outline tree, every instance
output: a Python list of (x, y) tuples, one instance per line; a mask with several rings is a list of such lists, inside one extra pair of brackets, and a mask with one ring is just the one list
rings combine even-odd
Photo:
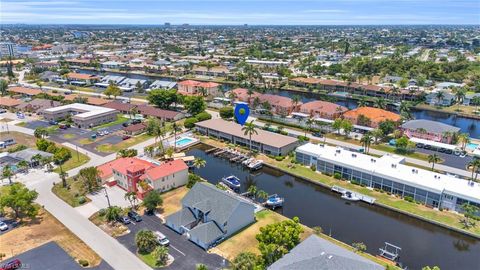
[(378, 140), (382, 138), (383, 138), (384, 134), (382, 130), (378, 128), (376, 129), (375, 129), (371, 131), (371, 135), (372, 135), (374, 139), (374, 143), (377, 144)]
[(340, 134), (340, 131), (342, 127), (343, 121), (343, 119), (339, 118), (337, 118), (337, 120), (336, 118), (332, 124), (332, 128), (338, 133), (336, 134)]
[(224, 119), (231, 119), (234, 115), (234, 111), (233, 107), (229, 106), (228, 106), (221, 108), (219, 112), (221, 118)]
[(404, 119), (411, 119), (412, 117), (411, 110), (411, 106), (410, 102), (404, 101), (400, 103), (399, 109), (400, 113)]
[(174, 147), (173, 149), (175, 153), (176, 148), (177, 136), (177, 132), (180, 132), (182, 129), (181, 125), (176, 123), (177, 122), (173, 122), (172, 127), (174, 134)]
[(144, 91), (143, 85), (142, 85), (140, 81), (137, 81), (136, 85), (135, 86), (135, 90), (139, 93), (143, 93)]
[(208, 113), (204, 111), (202, 112), (201, 112), (194, 116), (199, 120), (197, 121), (203, 121), (208, 120), (212, 118), (212, 117), (213, 116)]
[(476, 222), (474, 218), (473, 217), (478, 213), (480, 209), (476, 206), (468, 203), (464, 203), (463, 205), (462, 203), (462, 208), (464, 216), (461, 220), (460, 220), (464, 227), (468, 229), (472, 227), (476, 226)]
[(464, 150), (465, 150), (466, 146), (470, 141), (470, 137), (468, 133), (462, 133), (458, 135), (458, 139), (461, 143), (461, 149)]
[(160, 266), (164, 266), (168, 263), (169, 253), (168, 255), (169, 249), (166, 247), (162, 246), (158, 246), (153, 250), (152, 254), (156, 261), (156, 265), (162, 267)]
[(391, 134), (396, 128), (396, 123), (393, 121), (389, 120), (385, 120), (380, 122), (378, 127), (382, 132), (385, 135)]
[(105, 96), (106, 94), (109, 99), (111, 97), (109, 96), (114, 96), (114, 99), (116, 99), (116, 97), (122, 95), (122, 90), (116, 85), (112, 82), (111, 82), (109, 86), (107, 88), (103, 93)]
[(47, 130), (47, 129), (40, 127), (38, 128), (36, 128), (34, 132), (34, 137), (38, 138), (39, 139), (45, 138), (49, 134)]
[(144, 152), (151, 157), (153, 157), (153, 154), (155, 149), (154, 147), (150, 145), (151, 146), (147, 146), (144, 148)]
[(365, 154), (366, 153), (368, 154), (372, 139), (373, 139), (370, 132), (366, 132), (368, 133), (364, 134), (360, 140), (361, 143), (365, 150)]
[(305, 137), (307, 137), (307, 131), (310, 131), (312, 128), (313, 124), (315, 124), (315, 120), (313, 118), (309, 118), (306, 120), (306, 124), (307, 128), (305, 130)]
[(108, 221), (106, 222), (114, 223), (120, 218), (122, 210), (120, 207), (116, 206), (111, 206), (107, 208), (105, 214), (105, 219)]
[(197, 264), (196, 266), (196, 270), (208, 270), (208, 267), (206, 265), (202, 264)]
[(122, 149), (117, 152), (117, 157), (125, 158), (128, 157), (133, 157), (137, 156), (138, 152), (136, 149)]
[(0, 79), (0, 92), (1, 96), (3, 96), (7, 95), (8, 91), (8, 82), (6, 80), (2, 79)]
[(440, 267), (436, 266), (430, 267), (431, 266), (426, 266), (421, 269), (423, 270), (440, 270)]
[(350, 133), (351, 131), (352, 133), (353, 127), (353, 123), (346, 119), (342, 121), (342, 125), (341, 126), (343, 130), (345, 136), (348, 137)]
[(188, 96), (185, 98), (184, 105), (187, 110), (187, 112), (193, 115), (196, 115), (206, 110), (206, 104), (205, 102), (201, 96)]
[(313, 229), (313, 230), (316, 235), (320, 235), (324, 232), (323, 231), (322, 227), (318, 226), (315, 226), (311, 228)]
[(136, 208), (136, 204), (135, 204), (137, 200), (137, 197), (136, 192), (130, 191), (131, 192), (126, 192), (124, 196), (124, 199), (129, 201), (131, 205), (132, 209), (134, 209)]
[(381, 109), (385, 109), (387, 105), (387, 103), (385, 99), (383, 98), (379, 98), (375, 99), (374, 103), (374, 107)]
[(153, 89), (148, 93), (147, 98), (148, 101), (158, 107), (164, 109), (170, 109), (171, 105), (178, 102), (179, 101), (177, 91), (174, 89), (169, 90), (157, 89)]
[(0, 209), (6, 208), (10, 208), (15, 214), (15, 218), (20, 219), (25, 216), (33, 218), (37, 215), (38, 211), (38, 207), (35, 206), (34, 201), (38, 198), (38, 193), (34, 190), (30, 190), (20, 183), (13, 183), (7, 188), (5, 192), (0, 193)]
[(6, 165), (3, 169), (2, 172), (2, 176), (3, 178), (7, 178), (9, 180), (9, 184), (12, 184), (12, 182), (11, 178), (13, 177), (14, 173), (10, 165)]
[[(70, 150), (64, 147), (61, 147), (56, 150), (53, 157), (54, 162), (60, 166), (67, 161), (72, 157)], [(47, 150), (48, 152), (48, 147)]]
[(434, 168), (435, 164), (441, 161), (441, 158), (436, 154), (432, 154), (428, 156), (428, 162), (431, 163), (432, 163), (432, 167), (431, 170), (434, 171)]
[(194, 117), (190, 117), (190, 118), (185, 119), (184, 124), (185, 128), (191, 129), (192, 128), (196, 125), (194, 124), (200, 121), (198, 119)]
[(67, 187), (67, 183), (66, 179), (68, 178), (68, 173), (62, 170), (60, 170), (59, 175), (60, 179), (61, 177), (62, 183), (63, 188), (66, 188)]
[(156, 237), (152, 231), (143, 229), (136, 234), (135, 238), (135, 242), (137, 246), (138, 250), (139, 253), (143, 254), (147, 254), (151, 252), (155, 249), (158, 244), (156, 238)]
[(480, 168), (480, 159), (478, 158), (474, 158), (468, 163), (467, 168), (471, 169), (472, 173), (471, 179), (474, 183), (477, 179)]
[(363, 98), (359, 99), (358, 103), (358, 107), (366, 107), (368, 103), (367, 99), (365, 97), (361, 97)]
[(268, 197), (268, 193), (266, 191), (262, 190), (258, 190), (256, 195), (258, 198), (266, 200)]
[(147, 211), (152, 211), (157, 210), (155, 209), (163, 204), (163, 200), (159, 192), (155, 190), (150, 190), (144, 198), (143, 201), (143, 205), (146, 207)]
[(26, 171), (24, 172), (28, 173), (29, 163), (25, 160), (20, 160), (22, 161), (18, 162), (17, 166), (23, 171)]
[(304, 231), (300, 224), (297, 216), (292, 219), (267, 225), (267, 226), (260, 228), (260, 233), (256, 235), (256, 238), (259, 243), (259, 248), (264, 266), (268, 266), (279, 259), (297, 245), (300, 241), (300, 234)]
[(99, 170), (95, 167), (88, 167), (80, 170), (77, 176), (77, 177), (83, 184), (88, 192), (91, 192), (99, 188), (99, 180), (98, 182), (99, 176)]
[(163, 123), (157, 118), (153, 117), (149, 117), (147, 121), (147, 126), (146, 131), (147, 129), (147, 134), (151, 136), (154, 136), (155, 140), (155, 144), (154, 142), (155, 147), (158, 147), (157, 142), (158, 139), (160, 139), (160, 147), (163, 153), (163, 136), (165, 135), (165, 131), (163, 127)]
[(258, 263), (259, 259), (257, 255), (251, 252), (240, 252), (242, 253), (238, 254), (232, 262), (232, 270), (254, 270)]
[(201, 158), (195, 158), (193, 162), (194, 169), (195, 168), (200, 169), (201, 167), (205, 167), (206, 165), (206, 160), (205, 160)]
[(253, 134), (257, 134), (258, 136), (258, 131), (257, 131), (255, 126), (253, 123), (253, 119), (251, 122), (247, 123), (242, 127), (242, 131), (244, 131), (244, 135), (248, 135), (249, 137), (249, 145), (250, 153), (252, 150), (252, 142), (251, 138)]
[(365, 252), (367, 248), (367, 246), (362, 242), (354, 242), (353, 244), (352, 242), (352, 247), (354, 248), (356, 252)]
[(247, 191), (250, 194), (255, 198), (256, 196), (257, 191), (258, 191), (257, 187), (254, 185), (250, 185)]
[(198, 175), (191, 173), (189, 173), (188, 177), (188, 181), (186, 185), (187, 188), (191, 188), (198, 182), (202, 181), (202, 179)]

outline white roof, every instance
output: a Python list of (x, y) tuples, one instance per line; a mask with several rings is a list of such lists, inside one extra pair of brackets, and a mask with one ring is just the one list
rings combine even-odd
[(442, 148), (447, 149), (454, 150), (458, 147), (455, 145), (447, 144), (439, 142), (428, 140), (417, 138), (411, 138), (410, 141), (417, 143), (421, 143), (427, 145), (433, 146), (438, 148)]
[(480, 183), (469, 184), (468, 181), (451, 176), (430, 171), (402, 164), (406, 158), (399, 156), (387, 154), (379, 158), (364, 154), (347, 150), (340, 147), (326, 146), (308, 143), (298, 147), (296, 151), (310, 155), (339, 165), (343, 165), (356, 170), (366, 172), (381, 177), (393, 180), (397, 182), (409, 185), (440, 194), (444, 192), (473, 202), (480, 203)]
[(75, 118), (79, 118), (82, 119), (102, 114), (111, 112), (115, 112), (116, 110), (108, 108), (97, 106), (90, 105), (86, 104), (76, 103), (72, 103), (74, 104), (70, 104), (62, 106), (46, 109), (43, 111), (53, 113), (57, 112), (70, 111), (75, 111), (80, 113), (75, 115)]

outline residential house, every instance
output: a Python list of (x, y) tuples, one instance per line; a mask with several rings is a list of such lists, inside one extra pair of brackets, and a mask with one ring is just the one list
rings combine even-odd
[(284, 115), (286, 116), (299, 109), (302, 103), (300, 102), (299, 102), (295, 104), (291, 98), (277, 95), (267, 94), (263, 94), (259, 96), (259, 99), (262, 104), (266, 103), (270, 104), (272, 113), (280, 115)]
[(37, 155), (44, 158), (47, 157), (53, 157), (53, 154), (30, 148), (28, 148), (23, 150), (12, 153), (4, 152), (0, 154), (0, 171), (3, 171), (3, 167), (9, 166), (15, 172), (19, 171), (19, 167), (18, 164), (22, 161), (26, 161), (31, 168), (36, 167), (40, 164), (40, 160), (36, 159)]
[[(401, 119), (400, 115), (392, 112), (377, 108), (369, 107), (358, 107), (358, 108), (345, 112), (343, 115), (344, 118), (351, 121), (355, 125), (366, 126), (372, 128), (376, 128), (382, 122), (388, 120), (395, 122), (399, 122)], [(366, 119), (368, 123), (365, 123)], [(363, 118), (363, 120), (358, 121)]]
[(23, 101), (4, 96), (0, 98), (0, 108), (13, 109), (17, 106), (23, 103)]
[(311, 235), (291, 250), (281, 258), (267, 268), (269, 270), (298, 270), (302, 269), (317, 270), (351, 270), (355, 269), (368, 270), (381, 270), (385, 269), (382, 265), (378, 264), (347, 249), (339, 246), (331, 242), (316, 235)]
[(13, 94), (18, 94), (24, 97), (32, 97), (42, 93), (43, 92), (39, 89), (29, 88), (16, 86), (14, 87), (10, 87), (9, 86), (8, 91)]
[(411, 138), (417, 138), (432, 141), (450, 144), (453, 142), (454, 135), (460, 131), (460, 128), (435, 121), (419, 119), (409, 121), (401, 125), (401, 128), (404, 134)]
[(192, 72), (197, 75), (204, 76), (223, 77), (227, 77), (230, 73), (229, 69), (227, 67), (223, 66), (217, 66), (210, 68), (208, 68), (204, 66), (195, 66), (192, 68)]
[(305, 103), (300, 106), (299, 112), (302, 113), (307, 114), (313, 117), (328, 119), (332, 120), (340, 117), (344, 113), (349, 109), (334, 103), (324, 101), (316, 100), (318, 101), (313, 101)]
[(177, 84), (179, 93), (185, 95), (202, 95), (201, 89), (205, 89), (206, 95), (211, 96), (217, 96), (219, 93), (219, 88), (220, 84), (212, 82), (203, 82), (191, 80), (184, 80), (186, 81), (182, 81)]
[(152, 189), (162, 192), (181, 186), (186, 185), (188, 180), (188, 167), (184, 161), (180, 159), (175, 160), (167, 161), (159, 165), (152, 168), (146, 170), (144, 174), (140, 179), (145, 181), (149, 184)]
[(147, 125), (143, 123), (140, 123), (136, 124), (130, 125), (124, 128), (123, 129), (124, 133), (128, 135), (138, 135), (142, 133), (146, 130)]
[(261, 95), (260, 93), (253, 91), (253, 92), (250, 96), (248, 93), (248, 89), (242, 88), (236, 88), (232, 90), (231, 91), (235, 97), (235, 100), (248, 103), (253, 104), (253, 102), (258, 96), (258, 99)]
[(26, 112), (37, 113), (35, 114), (41, 115), (43, 112), (43, 110), (51, 108), (60, 106), (61, 104), (60, 102), (52, 100), (42, 99), (37, 98), (31, 101), (18, 105), (16, 108), (21, 111)]
[(120, 84), (121, 88), (122, 86), (123, 91), (131, 91), (137, 89), (137, 85), (138, 86), (142, 89), (146, 89), (148, 85), (147, 80), (139, 79), (125, 78)]
[(149, 87), (150, 88), (146, 90), (148, 91), (154, 89), (163, 89), (167, 90), (175, 88), (177, 85), (177, 83), (172, 81), (159, 80), (155, 80)]
[(84, 86), (88, 86), (93, 84), (99, 80), (99, 77), (95, 75), (91, 74), (76, 73), (72, 73), (72, 72), (66, 75), (67, 80), (70, 84), (75, 85)]
[(106, 104), (105, 103), (105, 107), (117, 110), (125, 114), (130, 114), (134, 108), (138, 111), (138, 113), (146, 117), (152, 116), (160, 119), (164, 121), (176, 121), (181, 119), (185, 117), (183, 113), (175, 111), (161, 109), (151, 106), (144, 104), (138, 105), (127, 103), (123, 103), (114, 101)]
[[(426, 103), (431, 105), (434, 106), (449, 106), (453, 105), (456, 99), (455, 95), (447, 91), (442, 90), (441, 92), (435, 91), (437, 92), (432, 92), (427, 95), (426, 96)], [(442, 93), (441, 95), (438, 93)]]
[(480, 106), (480, 104), (474, 104), (474, 102), (475, 98), (479, 100), (480, 100), (480, 93), (473, 93), (465, 95), (465, 96), (463, 100), (463, 105), (469, 106), (470, 105)]
[(205, 183), (196, 183), (185, 196), (182, 200), (182, 209), (166, 217), (166, 225), (178, 233), (182, 234), (186, 234), (189, 240), (206, 250), (215, 244), (227, 238), (255, 221), (254, 213), (255, 207), (254, 205), (241, 197), (217, 188), (211, 184)]

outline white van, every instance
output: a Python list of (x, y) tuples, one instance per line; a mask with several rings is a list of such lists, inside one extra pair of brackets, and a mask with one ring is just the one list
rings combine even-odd
[(165, 235), (158, 231), (155, 231), (154, 233), (157, 239), (157, 242), (162, 246), (169, 246), (169, 241), (167, 237)]
[(17, 144), (16, 143), (14, 139), (7, 139), (3, 141), (0, 141), (0, 148), (5, 148), (11, 145)]

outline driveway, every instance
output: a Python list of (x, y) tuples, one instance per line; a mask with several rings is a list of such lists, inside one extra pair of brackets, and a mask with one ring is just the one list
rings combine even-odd
[[(84, 269), (57, 244), (56, 242), (52, 241), (23, 253), (4, 261), (0, 265), (14, 259), (18, 259), (21, 261), (22, 265), (21, 269), (40, 270), (55, 270), (59, 269), (80, 270)], [(93, 270), (113, 270), (113, 268), (105, 262), (103, 260), (97, 267), (87, 268)]]
[(211, 270), (225, 268), (228, 262), (219, 255), (207, 252), (198, 246), (191, 242), (184, 236), (177, 233), (162, 224), (160, 219), (156, 216), (151, 216), (143, 215), (143, 221), (137, 223), (133, 223), (128, 226), (131, 232), (124, 236), (118, 237), (117, 240), (133, 253), (136, 253), (137, 248), (134, 240), (137, 232), (143, 229), (148, 229), (154, 231), (159, 231), (165, 235), (170, 240), (169, 252), (175, 259), (173, 263), (168, 267), (166, 269), (190, 270), (195, 268), (197, 264), (204, 264)]

